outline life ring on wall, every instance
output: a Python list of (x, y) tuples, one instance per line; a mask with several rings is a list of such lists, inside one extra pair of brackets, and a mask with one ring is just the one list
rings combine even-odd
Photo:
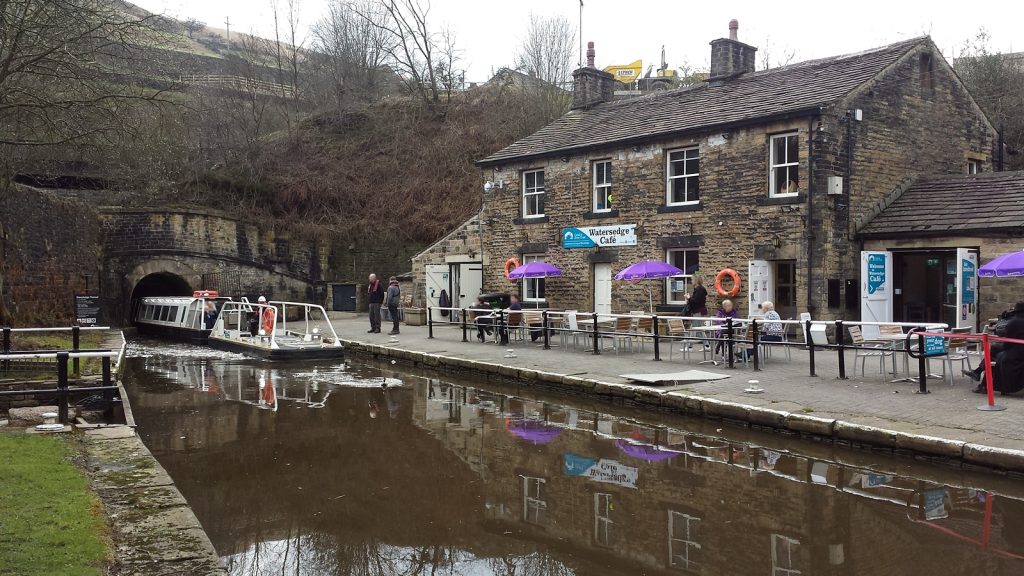
[(504, 274), (507, 280), (508, 279), (511, 271), (520, 266), (520, 263), (515, 257), (507, 259), (504, 265)]
[[(727, 297), (734, 297), (740, 293), (741, 279), (739, 273), (735, 270), (730, 268), (724, 268), (715, 276), (715, 289), (719, 295)], [(722, 281), (727, 277), (731, 278), (733, 285), (731, 289), (727, 291), (722, 287)]]

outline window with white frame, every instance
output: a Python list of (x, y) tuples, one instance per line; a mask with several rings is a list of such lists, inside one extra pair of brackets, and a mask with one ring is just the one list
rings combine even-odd
[(666, 300), (668, 304), (681, 304), (685, 302), (687, 293), (689, 293), (692, 286), (693, 276), (699, 269), (699, 251), (695, 249), (668, 249), (666, 253), (666, 262), (678, 268), (684, 272), (682, 275), (666, 278)]
[(600, 212), (612, 210), (612, 162), (608, 160), (593, 162), (593, 212)]
[(769, 189), (771, 197), (782, 197), (796, 195), (799, 191), (799, 162), (798, 135), (794, 133), (771, 136), (770, 142), (770, 160)]
[(594, 493), (594, 539), (597, 544), (601, 546), (610, 546), (611, 531), (613, 522), (610, 515), (612, 507), (612, 495), (605, 493)]
[[(545, 297), (545, 278), (524, 278), (522, 281), (521, 293), (523, 301), (543, 301)], [(530, 262), (543, 261), (544, 254), (523, 254), (521, 262), (524, 265)]]
[(522, 476), (523, 482), (523, 517), (526, 522), (536, 524), (543, 524), (545, 519), (546, 505), (545, 495), (546, 493), (546, 482), (543, 478), (538, 478)]
[(544, 216), (545, 204), (545, 195), (544, 170), (532, 170), (523, 173), (523, 218)]
[(699, 553), (702, 548), (701, 544), (696, 541), (696, 532), (701, 519), (679, 511), (668, 510), (668, 529), (669, 563), (671, 567), (689, 571), (697, 571), (699, 564)]
[(694, 147), (672, 151), (667, 154), (667, 196), (666, 201), (667, 205), (676, 205), (695, 204), (699, 202), (699, 148)]
[(971, 159), (967, 161), (967, 174), (977, 174), (981, 172), (981, 161), (979, 160)]
[(772, 552), (772, 576), (796, 576), (802, 573), (797, 567), (798, 565), (799, 541), (779, 534), (772, 534), (771, 538)]

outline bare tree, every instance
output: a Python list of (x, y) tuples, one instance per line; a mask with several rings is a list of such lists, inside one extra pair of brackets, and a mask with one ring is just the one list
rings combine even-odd
[(1005, 169), (1014, 170), (1024, 169), (1024, 117), (1020, 112), (1024, 107), (1024, 55), (993, 53), (989, 47), (990, 38), (985, 30), (980, 30), (974, 39), (966, 42), (954, 60), (954, 68), (978, 103), (998, 129), (1002, 129), (1007, 150)]
[(191, 17), (186, 19), (183, 26), (189, 38), (193, 38), (193, 34), (204, 29), (206, 25), (202, 22), (195, 18)]
[(313, 48), (312, 55), (318, 68), (329, 84), (330, 96), (338, 108), (342, 108), (350, 100), (373, 100), (380, 92), (386, 57), (384, 47), (389, 38), (384, 29), (371, 23), (384, 20), (385, 16), (382, 6), (378, 0), (362, 0), (348, 1), (336, 0), (329, 5), (327, 15), (313, 26)]
[(531, 80), (525, 80), (521, 82), (523, 88), (531, 98), (546, 123), (565, 113), (571, 100), (571, 93), (564, 88), (570, 80), (574, 64), (575, 48), (575, 28), (564, 16), (542, 17), (531, 13), (527, 35), (520, 46), (517, 56), (517, 68), (528, 75)]

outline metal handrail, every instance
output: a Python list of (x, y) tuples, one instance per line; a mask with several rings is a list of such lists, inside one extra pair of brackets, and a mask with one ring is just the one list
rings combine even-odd
[(71, 327), (53, 327), (19, 328), (3, 327), (2, 330), (14, 333), (33, 333), (50, 332), (73, 331), (76, 329), (81, 330), (110, 330), (110, 326), (73, 326)]

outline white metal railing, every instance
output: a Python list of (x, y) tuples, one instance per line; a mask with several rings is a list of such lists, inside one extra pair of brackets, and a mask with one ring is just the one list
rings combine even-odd
[[(247, 333), (254, 337), (265, 338), (271, 349), (279, 349), (278, 337), (293, 336), (308, 342), (318, 337), (321, 341), (328, 340), (320, 332), (320, 326), (311, 326), (311, 322), (318, 322), (316, 318), (311, 318), (311, 311), (319, 312), (323, 324), (329, 332), (332, 346), (340, 347), (341, 343), (323, 307), (315, 304), (280, 301), (272, 301), (265, 303), (237, 302), (226, 302), (222, 307), (215, 321), (211, 336), (215, 337), (219, 334), (228, 339), (236, 339)], [(302, 309), (302, 332), (288, 329), (288, 312), (297, 308)], [(253, 335), (249, 325), (253, 313), (257, 324), (257, 332)], [(267, 313), (271, 314), (271, 322), (266, 321)], [(266, 330), (269, 323), (270, 331)]]

